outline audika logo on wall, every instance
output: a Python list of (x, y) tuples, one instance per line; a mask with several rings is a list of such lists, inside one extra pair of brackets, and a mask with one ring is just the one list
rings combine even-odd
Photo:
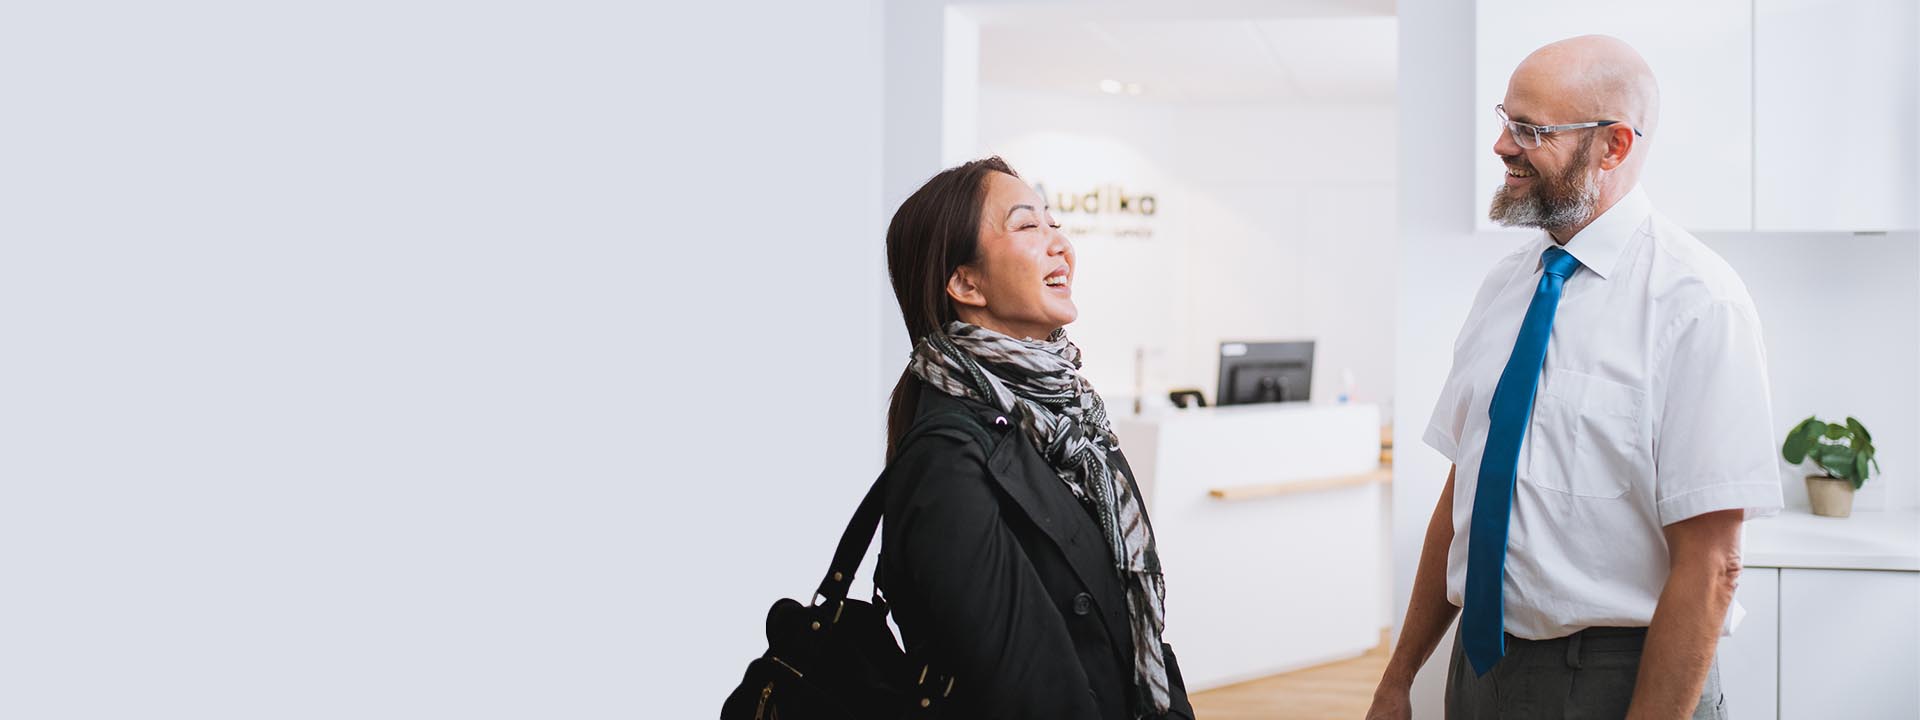
[(1047, 183), (1039, 182), (1034, 186), (1047, 200), (1056, 219), (1061, 223), (1063, 232), (1074, 240), (1109, 238), (1120, 239), (1151, 240), (1154, 236), (1156, 216), (1159, 210), (1159, 202), (1155, 193), (1130, 193), (1119, 183), (1097, 183), (1089, 187), (1062, 186), (1057, 191)]

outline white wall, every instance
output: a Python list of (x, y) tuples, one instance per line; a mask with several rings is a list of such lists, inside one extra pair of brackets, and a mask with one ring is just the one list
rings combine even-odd
[[(1387, 106), (1335, 107), (1161, 102), (1125, 97), (1091, 100), (1025, 89), (989, 85), (980, 93), (980, 153), (1002, 155), (1030, 181), (1048, 183), (1050, 191), (1081, 189), (1114, 182), (1130, 193), (1153, 193), (1159, 202), (1155, 217), (1130, 223), (1154, 229), (1150, 239), (1096, 235), (1075, 238), (1080, 261), (1075, 291), (1082, 318), (1069, 329), (1086, 356), (1086, 375), (1112, 399), (1132, 396), (1136, 347), (1147, 347), (1146, 398), (1162, 404), (1168, 387), (1200, 387), (1211, 400), (1216, 392), (1218, 343), (1225, 339), (1316, 339), (1314, 398), (1332, 402), (1341, 389), (1341, 369), (1353, 369), (1359, 401), (1378, 402), (1392, 398), (1393, 203), (1393, 113)], [(1064, 225), (1084, 224), (1084, 218), (1058, 213)]]
[[(1400, 232), (1396, 357), (1394, 529), (1395, 607), (1404, 609), (1427, 521), (1447, 475), (1447, 461), (1419, 440), (1450, 364), (1451, 345), (1487, 267), (1525, 238), (1513, 232), (1473, 232), (1472, 220), (1458, 210), (1486, 197), (1498, 179), (1478, 182), (1470, 175), (1477, 153), (1491, 152), (1492, 135), (1476, 146), (1457, 142), (1484, 123), (1484, 109), (1474, 108), (1474, 6), (1471, 0), (1400, 3), (1400, 162), (1399, 166)], [(1703, 237), (1745, 277), (1765, 323), (1773, 382), (1776, 430), (1782, 433), (1808, 412), (1851, 413), (1872, 424), (1886, 473), (1860, 497), (1861, 506), (1913, 507), (1920, 478), (1920, 407), (1914, 405), (1920, 351), (1914, 278), (1920, 278), (1920, 256), (1912, 233), (1873, 237), (1796, 234), (1722, 233)], [(1859, 368), (1821, 377), (1812, 374), (1836, 356), (1811, 321), (1830, 315), (1851, 343)], [(1440, 718), (1445, 642), (1416, 683), (1416, 717)], [(1781, 468), (1789, 502), (1805, 502), (1795, 471)], [(1855, 282), (1843, 285), (1828, 284), (1838, 273)]]
[[(949, 79), (947, 55), (955, 38), (965, 47), (972, 24), (951, 23), (945, 0), (889, 0), (882, 4), (882, 212), (886, 217), (930, 177), (948, 165), (949, 134), (964, 132), (954, 124), (973, 115), (971, 106), (960, 112), (947, 111)], [(912, 348), (886, 273), (884, 251), (872, 261), (873, 276), (868, 285), (870, 310), (880, 332), (874, 358), (882, 379), (872, 388), (871, 407), (882, 414)], [(969, 99), (963, 95), (951, 99), (963, 102)], [(879, 229), (884, 237), (884, 220)]]
[[(1393, 488), (1394, 608), (1404, 613), (1425, 527), (1447, 476), (1448, 462), (1420, 440), (1450, 365), (1452, 344), (1486, 268), (1518, 242), (1507, 234), (1475, 234), (1471, 218), (1460, 212), (1480, 190), (1465, 180), (1480, 149), (1452, 140), (1467, 135), (1480, 118), (1473, 108), (1474, 13), (1472, 0), (1437, 0), (1400, 4), (1399, 87), (1399, 164), (1398, 168), (1399, 240), (1395, 356), (1397, 402), (1394, 407), (1395, 478)], [(1416, 680), (1414, 695), (1415, 718), (1440, 718), (1449, 636)]]
[[(1920, 232), (1871, 235), (1820, 233), (1713, 233), (1700, 236), (1735, 268), (1748, 285), (1764, 325), (1773, 391), (1774, 426), (1779, 436), (1810, 414), (1833, 420), (1855, 415), (1873, 434), (1883, 473), (1872, 476), (1855, 497), (1855, 511), (1920, 507), (1920, 408), (1912, 400), (1920, 391), (1920, 330), (1914, 323), (1920, 303)], [(1788, 467), (1783, 473), (1783, 489), (1788, 507), (1807, 508), (1804, 472)]]
[(879, 463), (879, 331), (872, 287), (882, 247), (880, 3), (450, 5), (409, 1), (261, 7), (224, 4), (14, 7), (0, 30), (7, 160), (0, 169), (0, 338), (0, 549), (0, 716), (70, 718), (709, 717), (756, 654), (767, 604), (812, 590), (843, 521)]

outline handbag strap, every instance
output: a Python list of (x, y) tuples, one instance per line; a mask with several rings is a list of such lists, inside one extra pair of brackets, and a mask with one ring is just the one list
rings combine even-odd
[[(844, 600), (860, 563), (867, 553), (884, 512), (886, 470), (882, 470), (866, 494), (843, 532), (830, 567), (816, 592), (817, 596), (835, 602)], [(968, 433), (984, 448), (992, 448), (991, 437), (977, 418), (966, 412), (950, 411), (931, 415), (917, 423), (896, 443), (896, 452), (902, 451), (914, 440), (939, 429), (957, 429)]]

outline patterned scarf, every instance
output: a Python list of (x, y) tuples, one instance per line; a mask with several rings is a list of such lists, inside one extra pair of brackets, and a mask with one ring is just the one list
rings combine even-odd
[(1044, 340), (1019, 340), (973, 325), (952, 321), (943, 332), (930, 333), (915, 348), (908, 367), (917, 376), (947, 394), (992, 406), (1017, 418), (1021, 429), (1075, 496), (1092, 511), (1102, 529), (1116, 569), (1125, 584), (1134, 650), (1136, 705), (1163, 714), (1168, 710), (1170, 693), (1161, 639), (1164, 622), (1164, 584), (1153, 535), (1133, 486), (1119, 469), (1110, 466), (1108, 453), (1118, 449), (1102, 399), (1078, 371), (1081, 366), (1080, 353), (1060, 329)]

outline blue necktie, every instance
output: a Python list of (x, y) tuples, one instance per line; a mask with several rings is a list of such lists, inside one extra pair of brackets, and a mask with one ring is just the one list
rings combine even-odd
[(1543, 274), (1523, 320), (1514, 347), (1489, 404), (1490, 427), (1477, 478), (1470, 528), (1467, 573), (1461, 631), (1464, 651), (1477, 676), (1486, 674), (1505, 654), (1502, 590), (1509, 522), (1518, 458), (1529, 420), (1558, 302), (1566, 280), (1580, 264), (1561, 247), (1549, 247), (1542, 255)]

